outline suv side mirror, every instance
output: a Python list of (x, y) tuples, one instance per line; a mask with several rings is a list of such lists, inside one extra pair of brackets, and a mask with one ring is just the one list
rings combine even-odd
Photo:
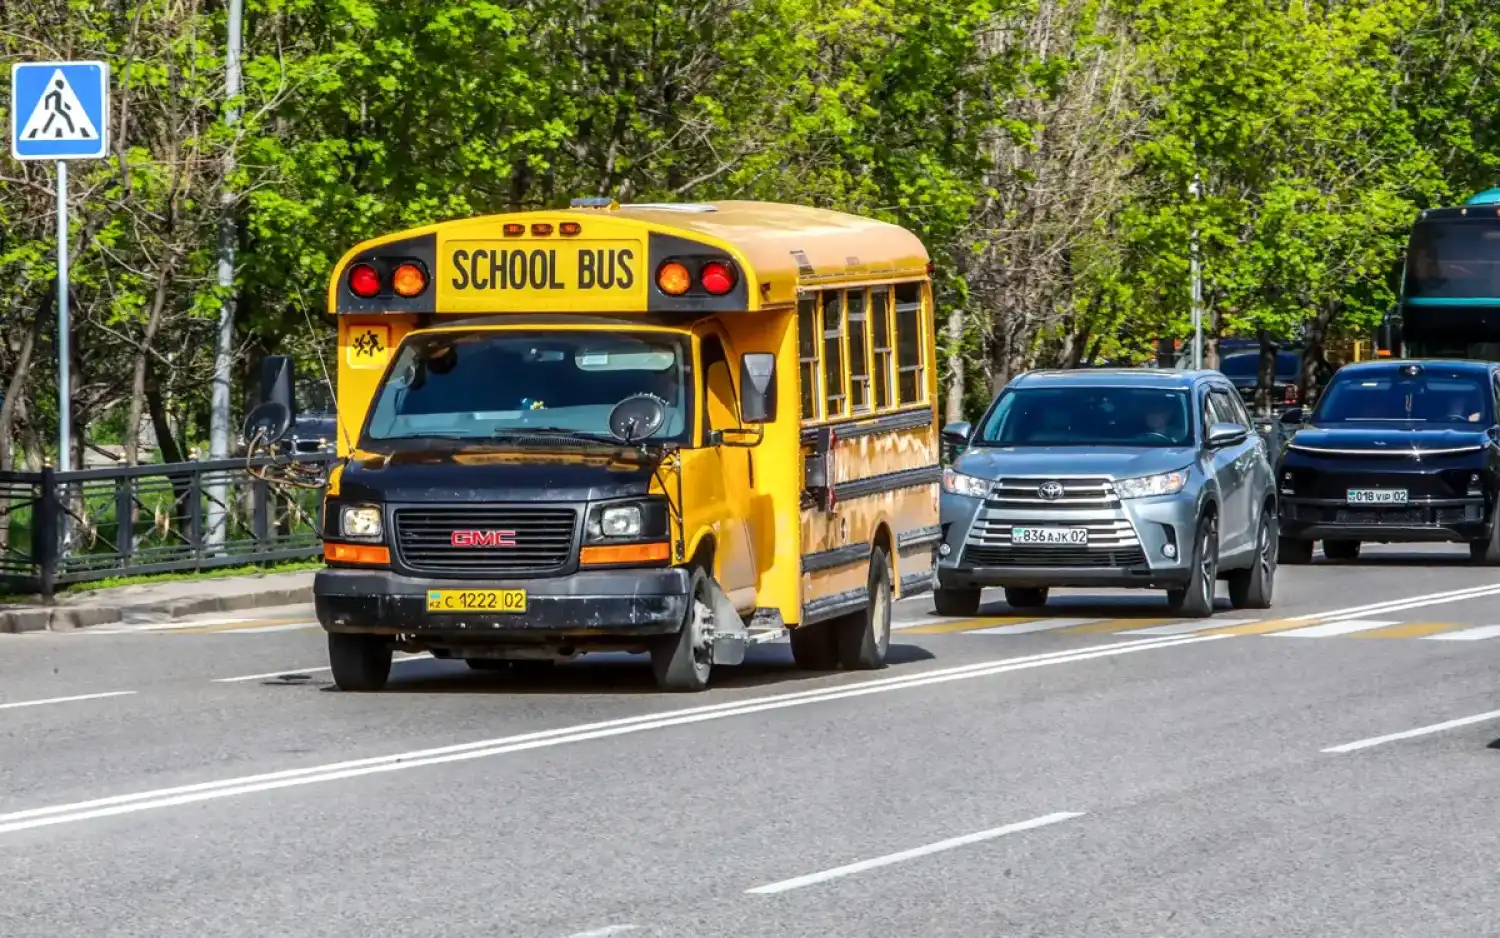
[(967, 443), (972, 432), (971, 423), (959, 421), (945, 425), (941, 431), (942, 442), (955, 446), (963, 446)]
[(1238, 424), (1224, 422), (1213, 424), (1209, 429), (1207, 441), (1210, 448), (1214, 448), (1235, 445), (1244, 442), (1248, 437), (1248, 429)]
[(1281, 414), (1279, 419), (1281, 424), (1291, 426), (1300, 426), (1303, 421), (1303, 409), (1300, 407), (1290, 407)]
[(746, 424), (763, 424), (775, 421), (777, 411), (776, 378), (776, 359), (772, 353), (744, 353), (740, 359), (740, 395), (741, 421)]

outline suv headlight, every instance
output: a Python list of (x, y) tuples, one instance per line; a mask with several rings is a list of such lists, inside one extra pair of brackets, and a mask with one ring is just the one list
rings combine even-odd
[(988, 494), (993, 482), (957, 472), (950, 468), (944, 468), (942, 478), (942, 489), (948, 493), (978, 498), (983, 498)]
[(1188, 477), (1188, 468), (1170, 472), (1117, 481), (1113, 484), (1121, 498), (1137, 498), (1178, 494), (1185, 487)]
[(647, 500), (596, 504), (589, 509), (585, 529), (586, 540), (592, 543), (620, 540), (638, 541), (667, 539), (668, 533), (666, 502), (658, 499)]
[(379, 540), (383, 535), (382, 513), (378, 506), (364, 505), (351, 505), (342, 507), (340, 515), (340, 533), (347, 538), (366, 540)]

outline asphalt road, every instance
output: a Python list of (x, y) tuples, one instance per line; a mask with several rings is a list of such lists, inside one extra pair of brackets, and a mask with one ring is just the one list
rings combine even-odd
[(330, 687), (321, 635), (300, 607), (151, 627), (0, 637), (0, 936), (598, 936), (1473, 936), (1495, 933), (1487, 901), (1500, 844), (1500, 698), (1491, 663), (1500, 658), (1500, 570), (1471, 567), (1450, 550), (1385, 551), (1356, 564), (1282, 568), (1275, 609), (1256, 616), (1225, 609), (1210, 621), (1172, 620), (1158, 594), (1059, 594), (1041, 615), (1021, 616), (996, 599), (978, 620), (936, 619), (926, 598), (900, 605), (891, 666), (882, 672), (809, 675), (792, 670), (786, 645), (766, 646), (700, 696), (657, 695), (644, 660), (621, 656), (568, 664), (546, 679), (524, 680), (424, 658), (397, 664), (388, 692), (345, 695)]

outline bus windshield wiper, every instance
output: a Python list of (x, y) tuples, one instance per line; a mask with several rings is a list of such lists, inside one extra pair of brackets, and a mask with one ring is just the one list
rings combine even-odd
[(582, 442), (619, 445), (619, 441), (574, 429), (559, 427), (529, 427), (501, 428), (494, 431), (492, 436), (497, 437), (525, 438), (530, 437), (553, 439), (567, 439)]

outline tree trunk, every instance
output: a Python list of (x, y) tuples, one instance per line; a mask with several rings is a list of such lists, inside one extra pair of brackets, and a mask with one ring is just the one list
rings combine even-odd
[(1320, 365), (1326, 362), (1326, 341), (1328, 329), (1341, 310), (1341, 302), (1330, 298), (1318, 311), (1305, 327), (1305, 340), (1298, 380), (1298, 398), (1305, 410), (1309, 411), (1316, 402), (1317, 390), (1316, 378)]
[[(39, 305), (31, 326), (23, 338), (16, 361), (15, 370), (7, 383), (3, 399), (0, 403), (0, 472), (13, 468), (14, 428), (19, 406), (28, 380), (36, 343), (42, 331), (43, 323), (50, 319), (55, 303), (56, 289), (49, 289)], [(0, 512), (4, 511), (7, 505), (0, 502)]]
[(962, 309), (955, 307), (948, 314), (946, 326), (946, 334), (949, 341), (947, 360), (948, 369), (947, 396), (945, 411), (945, 424), (963, 420), (964, 408), (964, 399), (967, 388), (965, 362), (962, 345), (964, 316)]
[(145, 395), (148, 410), (164, 463), (177, 463), (185, 461), (184, 453), (172, 431), (163, 399), (150, 362), (148, 362)]
[(148, 360), (161, 320), (173, 271), (173, 263), (169, 260), (160, 271), (141, 342), (134, 357), (129, 410), (125, 431), (124, 452), (126, 466), (138, 465), (139, 438), (146, 393), (146, 376)]
[(1258, 373), (1254, 402), (1256, 416), (1269, 417), (1271, 409), (1270, 391), (1275, 381), (1278, 350), (1267, 329), (1258, 329), (1259, 350)]

